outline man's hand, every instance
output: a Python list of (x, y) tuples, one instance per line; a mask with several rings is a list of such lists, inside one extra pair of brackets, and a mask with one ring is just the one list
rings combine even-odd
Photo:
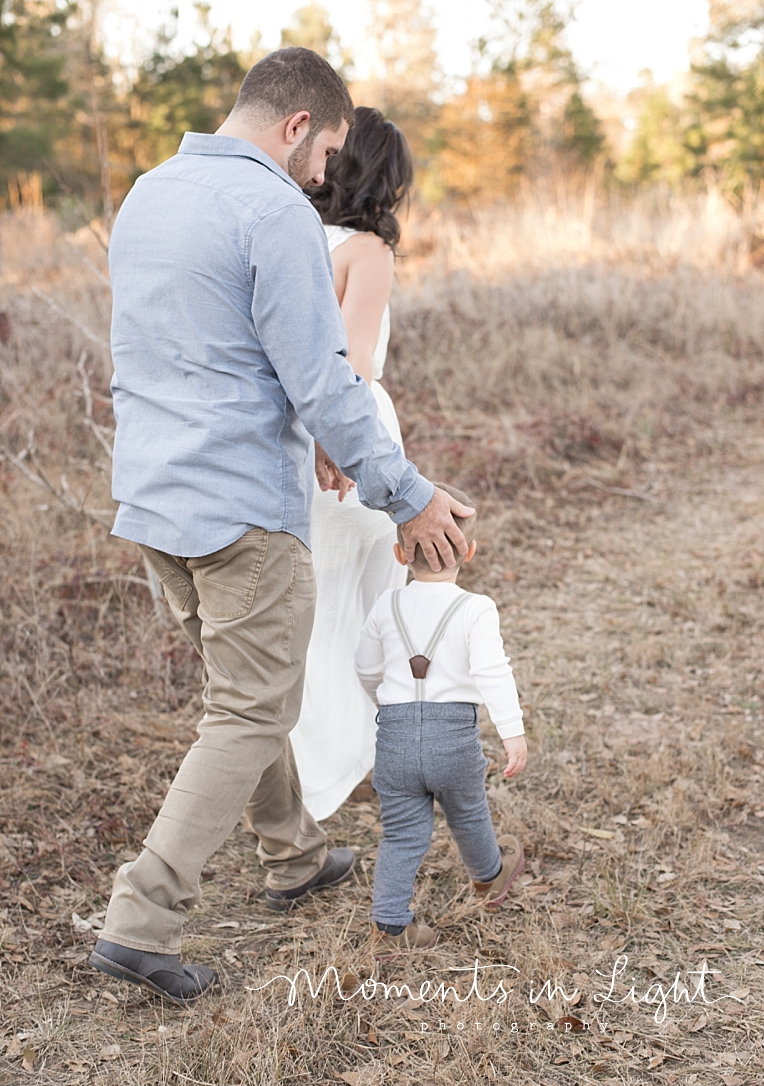
[(338, 500), (342, 502), (347, 493), (357, 485), (352, 480), (345, 476), (317, 442), (315, 448), (315, 471), (317, 480), (322, 491), (334, 490), (339, 491)]
[(527, 759), (527, 748), (524, 736), (520, 735), (515, 737), (504, 739), (503, 744), (508, 760), (507, 765), (503, 772), (503, 775), (507, 780), (519, 774), (525, 767)]
[(475, 513), (474, 509), (461, 503), (436, 487), (432, 500), (419, 515), (400, 526), (405, 546), (405, 553), (408, 564), (413, 562), (417, 543), (421, 545), (424, 554), (432, 570), (438, 573), (444, 566), (451, 567), (456, 565), (453, 551), (462, 556), (467, 553), (468, 546), (461, 531), (454, 522), (453, 514), (466, 519)]

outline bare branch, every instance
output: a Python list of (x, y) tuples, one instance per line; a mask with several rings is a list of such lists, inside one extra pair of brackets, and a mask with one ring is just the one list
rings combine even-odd
[(68, 237), (64, 236), (63, 240), (77, 255), (82, 261), (96, 276), (103, 284), (109, 288), (111, 287), (109, 278), (101, 272), (101, 271)]
[(89, 374), (85, 366), (87, 352), (83, 350), (77, 365), (77, 369), (81, 376), (83, 396), (85, 403), (85, 416), (83, 421), (91, 430), (109, 457), (113, 458), (113, 444), (114, 430), (96, 423), (93, 417), (93, 399), (89, 379)]
[(45, 160), (45, 164), (46, 168), (51, 174), (64, 193), (70, 198), (80, 214), (83, 223), (89, 230), (105, 253), (108, 253), (108, 244), (94, 227), (92, 223), (90, 214), (86, 206), (66, 183), (63, 178), (57, 170), (53, 162), (49, 160)]
[(635, 498), (652, 503), (659, 503), (657, 498), (643, 491), (630, 488), (625, 488), (614, 486), (608, 486), (590, 477), (585, 477), (586, 484), (606, 492), (621, 496)]
[(97, 335), (79, 321), (59, 305), (51, 298), (34, 285), (31, 289), (33, 294), (45, 302), (55, 311), (73, 324), (91, 341), (108, 351), (110, 350), (110, 345), (103, 339)]
[(34, 444), (34, 432), (30, 430), (27, 445), (18, 455), (6, 448), (0, 451), (0, 458), (11, 464), (31, 482), (45, 491), (59, 502), (67, 510), (82, 515), (108, 529), (113, 525), (113, 515), (110, 511), (90, 509), (85, 505), (85, 499), (79, 497), (72, 492), (64, 475), (61, 476), (61, 483), (58, 487), (51, 481), (37, 460)]

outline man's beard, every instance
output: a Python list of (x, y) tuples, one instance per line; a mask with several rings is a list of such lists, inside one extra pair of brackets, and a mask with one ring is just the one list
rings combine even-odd
[(310, 182), (312, 178), (310, 171), (310, 159), (315, 139), (315, 134), (309, 131), (307, 135), (289, 156), (287, 163), (287, 171), (289, 175), (301, 188), (305, 188)]

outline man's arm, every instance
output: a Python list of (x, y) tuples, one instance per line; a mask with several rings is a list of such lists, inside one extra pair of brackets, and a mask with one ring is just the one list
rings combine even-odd
[(452, 517), (452, 510), (463, 516), (470, 514), (418, 473), (379, 421), (375, 398), (364, 381), (354, 373), (346, 360), (347, 343), (333, 284), (328, 248), (319, 219), (310, 206), (291, 205), (262, 219), (252, 230), (250, 263), (254, 282), (252, 312), (256, 334), (286, 394), (302, 422), (343, 473), (356, 482), (360, 501), (368, 507), (387, 511), (396, 523), (403, 524), (407, 555), (420, 543), (433, 569), (440, 569), (440, 558), (451, 567), (455, 562), (446, 540), (450, 538), (459, 554), (466, 553), (466, 544)]
[(433, 488), (406, 459), (379, 422), (375, 399), (363, 380), (355, 375), (346, 359), (347, 343), (339, 306), (334, 293), (330, 260), (324, 232), (315, 211), (308, 204), (288, 206), (262, 219), (251, 232), (251, 263), (254, 282), (252, 310), (255, 332), (287, 396), (301, 421), (337, 466), (357, 484), (360, 501), (369, 507), (389, 511), (397, 523), (407, 521), (419, 514), (432, 498)]

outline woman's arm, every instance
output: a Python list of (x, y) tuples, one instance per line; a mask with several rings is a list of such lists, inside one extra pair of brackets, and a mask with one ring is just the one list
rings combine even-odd
[(368, 233), (357, 233), (333, 251), (332, 258), (335, 274), (335, 287), (340, 304), (348, 341), (348, 360), (356, 373), (370, 384), (372, 379), (373, 359), (385, 307), (389, 300), (392, 287), (394, 268), (394, 254), (388, 245), (376, 235)]

